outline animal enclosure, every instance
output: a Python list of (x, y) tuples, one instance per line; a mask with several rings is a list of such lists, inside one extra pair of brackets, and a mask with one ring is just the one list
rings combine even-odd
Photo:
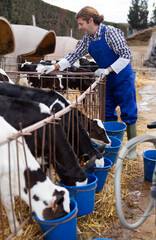
[[(68, 141), (69, 141), (77, 156), (81, 156), (79, 155), (81, 141), (79, 133), (79, 126), (80, 121), (87, 132), (88, 130), (90, 137), (92, 132), (90, 125), (92, 119), (101, 119), (104, 123), (105, 101), (105, 87), (106, 79), (100, 78), (102, 79), (97, 79), (88, 87), (86, 91), (70, 89), (67, 84), (65, 91), (59, 90), (60, 93), (65, 95), (67, 99), (69, 99), (68, 105), (59, 110), (59, 108), (55, 107), (53, 109), (52, 115), (42, 120), (24, 128), (19, 121), (19, 130), (15, 133), (8, 136), (0, 141), (0, 152), (4, 145), (8, 152), (8, 166), (10, 166), (8, 170), (8, 177), (9, 195), (10, 195), (14, 229), (13, 233), (10, 233), (10, 229), (7, 220), (6, 213), (3, 207), (2, 198), (0, 202), (1, 230), (1, 239), (11, 239), (28, 224), (33, 223), (31, 202), (32, 198), (30, 188), (29, 189), (29, 203), (25, 204), (21, 196), (20, 181), (21, 183), (19, 169), (17, 172), (18, 180), (17, 184), (18, 192), (18, 197), (15, 198), (15, 213), (20, 223), (18, 227), (14, 216), (13, 205), (14, 201), (12, 197), (12, 185), (11, 178), (12, 170), (10, 164), (11, 154), (10, 145), (13, 141), (16, 147), (15, 150), (14, 160), (17, 165), (18, 170), (20, 167), (20, 160), (18, 150), (20, 144), (20, 151), (23, 151), (24, 159), (27, 167), (27, 153), (25, 149), (24, 139), (34, 138), (33, 147), (34, 159), (38, 159), (38, 155), (40, 155), (40, 163), (43, 170), (47, 167), (44, 160), (48, 158), (47, 164), (49, 169), (48, 174), (51, 181), (55, 183), (59, 183), (60, 179), (59, 175), (56, 170), (57, 158), (56, 149), (58, 140), (56, 138), (61, 142), (61, 136), (57, 132), (57, 127), (61, 125), (66, 135)], [(12, 75), (19, 81), (20, 74), (27, 74), (27, 77), (38, 77), (38, 74), (33, 72), (21, 72), (17, 71), (15, 72), (6, 72), (12, 80)], [(93, 75), (85, 72), (80, 75), (80, 73), (64, 73), (67, 83), (69, 78), (72, 78), (73, 74), (79, 78), (81, 82), (87, 79), (88, 75)], [(53, 76), (49, 76), (49, 82), (59, 74), (56, 72)], [(45, 151), (45, 146), (48, 138), (48, 155)], [(41, 142), (38, 142), (39, 131), (41, 133), (42, 137)], [(40, 87), (42, 89), (42, 83)], [(41, 154), (38, 154), (39, 150)], [(29, 172), (28, 174), (28, 180), (29, 178)], [(23, 230), (23, 236), (25, 234)]]

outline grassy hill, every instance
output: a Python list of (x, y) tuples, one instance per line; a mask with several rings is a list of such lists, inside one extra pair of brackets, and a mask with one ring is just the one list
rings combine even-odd
[[(43, 28), (47, 30), (54, 30), (57, 36), (70, 36), (71, 28), (72, 30), (73, 37), (77, 39), (81, 39), (83, 35), (84, 34), (80, 32), (77, 27), (77, 23), (75, 19), (75, 13), (55, 6), (51, 5), (40, 0), (0, 0), (0, 16), (2, 16), (6, 18), (11, 24), (15, 24), (32, 25), (32, 15), (35, 15), (36, 23), (37, 26)], [(107, 24), (112, 25), (121, 29), (125, 32), (126, 32), (126, 27), (122, 24), (111, 23), (109, 22), (105, 22), (105, 24)]]

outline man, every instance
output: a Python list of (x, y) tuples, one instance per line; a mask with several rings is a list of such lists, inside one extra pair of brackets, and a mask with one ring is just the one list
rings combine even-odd
[[(105, 113), (106, 121), (117, 121), (118, 117), (115, 108), (120, 105), (121, 115), (121, 120), (127, 124), (127, 134), (128, 140), (136, 136), (137, 107), (136, 100), (136, 95), (135, 86), (132, 68), (130, 62), (132, 56), (130, 51), (126, 43), (123, 32), (119, 29), (115, 28), (111, 26), (106, 26), (102, 23), (104, 19), (103, 15), (99, 15), (96, 9), (88, 6), (83, 8), (76, 14), (76, 18), (78, 25), (79, 29), (85, 34), (75, 50), (67, 55), (57, 63), (49, 67), (45, 67), (41, 72), (47, 74), (58, 69), (61, 71), (73, 64), (76, 61), (88, 53), (92, 56), (98, 65), (99, 69), (95, 70), (95, 75), (99, 76), (103, 74), (107, 75), (106, 92), (106, 111)], [(137, 149), (133, 148), (127, 157), (127, 158), (136, 159), (136, 150)]]

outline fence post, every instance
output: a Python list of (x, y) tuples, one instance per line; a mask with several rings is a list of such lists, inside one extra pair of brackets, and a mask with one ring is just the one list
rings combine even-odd
[(99, 85), (100, 89), (99, 91), (100, 95), (100, 115), (99, 117), (103, 123), (105, 120), (105, 112), (106, 96), (106, 76), (103, 77), (103, 75), (100, 80), (100, 87)]

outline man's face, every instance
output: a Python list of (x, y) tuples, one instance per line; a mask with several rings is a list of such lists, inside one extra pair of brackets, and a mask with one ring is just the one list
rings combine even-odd
[(78, 18), (80, 19), (77, 19), (78, 26), (79, 30), (80, 30), (85, 34), (93, 34), (94, 32), (94, 25), (93, 18), (89, 18), (91, 19), (87, 22), (88, 21), (81, 19), (83, 18)]

